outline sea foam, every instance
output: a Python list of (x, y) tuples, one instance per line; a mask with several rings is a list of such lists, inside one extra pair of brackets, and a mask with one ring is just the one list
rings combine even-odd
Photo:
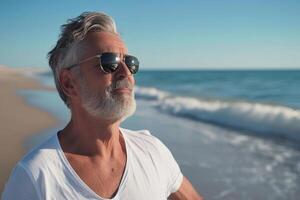
[(156, 101), (157, 108), (162, 111), (177, 116), (184, 117), (196, 120), (205, 121), (216, 124), (249, 131), (270, 136), (279, 136), (294, 140), (300, 141), (300, 111), (285, 106), (265, 104), (253, 102), (239, 101), (209, 100), (199, 98), (176, 96), (164, 91), (159, 90), (155, 88), (137, 87), (135, 91), (136, 97), (142, 99), (153, 101)]

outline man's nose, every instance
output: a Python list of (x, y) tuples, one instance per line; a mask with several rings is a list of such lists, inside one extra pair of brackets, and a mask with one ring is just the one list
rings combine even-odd
[(125, 61), (121, 61), (119, 64), (119, 66), (116, 72), (117, 76), (118, 79), (122, 79), (126, 77), (131, 76), (132, 74), (125, 63), (123, 62)]

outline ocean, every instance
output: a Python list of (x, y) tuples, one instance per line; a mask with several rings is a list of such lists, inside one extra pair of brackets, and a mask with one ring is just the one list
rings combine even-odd
[[(300, 191), (300, 71), (285, 70), (271, 71), (254, 70), (250, 71), (169, 71), (158, 70), (160, 71), (141, 71), (135, 76), (136, 82), (135, 94), (138, 106), (135, 115), (124, 122), (123, 127), (133, 129), (149, 129), (152, 134), (160, 138), (170, 149), (180, 166), (183, 173), (188, 177), (199, 192), (207, 199), (244, 199), (281, 200), (285, 199), (294, 200), (299, 199)], [(70, 117), (68, 110), (59, 98), (57, 92), (21, 90), (20, 94), (26, 97), (28, 102), (55, 115), (60, 121), (59, 127), (47, 130), (36, 137), (28, 140), (27, 148), (30, 148), (63, 127)], [(50, 72), (31, 73), (43, 83), (54, 87), (53, 78)]]

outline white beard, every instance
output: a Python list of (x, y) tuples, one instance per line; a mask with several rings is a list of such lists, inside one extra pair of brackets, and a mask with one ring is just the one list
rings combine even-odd
[[(134, 93), (132, 84), (128, 80), (124, 79), (114, 83), (105, 89), (105, 94), (103, 95), (99, 92), (94, 92), (89, 89), (85, 81), (86, 80), (80, 80), (81, 84), (80, 88), (81, 92), (81, 99), (83, 103), (83, 106), (86, 111), (93, 116), (102, 118), (107, 120), (116, 121), (120, 120), (123, 121), (134, 113), (136, 109), (136, 102), (134, 97)], [(116, 88), (122, 88), (120, 87), (132, 88), (132, 94), (112, 94), (112, 90)]]

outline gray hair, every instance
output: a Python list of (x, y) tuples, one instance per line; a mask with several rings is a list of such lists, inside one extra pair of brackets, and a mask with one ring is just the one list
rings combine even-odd
[[(62, 69), (70, 66), (79, 62), (79, 58), (82, 53), (82, 49), (80, 45), (80, 41), (84, 39), (89, 31), (102, 31), (109, 32), (117, 34), (116, 26), (114, 20), (109, 16), (103, 13), (93, 12), (84, 12), (79, 16), (75, 18), (67, 20), (67, 23), (61, 26), (61, 33), (58, 40), (56, 45), (48, 54), (49, 64), (52, 70), (55, 82), (55, 84), (61, 98), (69, 108), (69, 102), (67, 96), (61, 88), (59, 80), (59, 75)], [(77, 71), (74, 71), (78, 76), (79, 74), (78, 68)]]

